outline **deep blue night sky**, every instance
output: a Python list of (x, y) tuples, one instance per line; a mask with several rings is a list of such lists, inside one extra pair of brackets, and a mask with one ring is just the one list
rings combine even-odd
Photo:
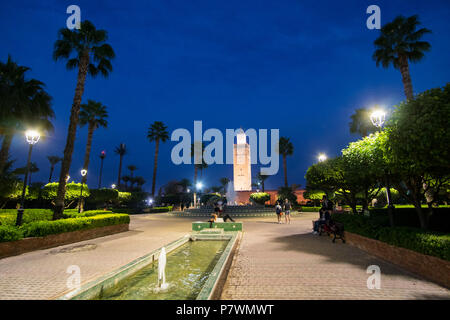
[[(108, 186), (116, 182), (119, 157), (113, 153), (114, 148), (123, 141), (130, 151), (124, 158), (124, 166), (134, 164), (139, 168), (135, 174), (143, 176), (148, 181), (144, 186), (148, 192), (151, 188), (154, 146), (146, 137), (149, 124), (158, 120), (167, 124), (171, 132), (177, 128), (193, 129), (193, 120), (202, 120), (204, 129), (249, 128), (279, 128), (282, 136), (290, 137), (294, 144), (294, 156), (288, 158), (289, 183), (305, 184), (304, 173), (320, 151), (334, 156), (357, 136), (349, 135), (348, 126), (349, 118), (355, 109), (377, 103), (392, 107), (404, 98), (400, 72), (394, 69), (377, 68), (372, 58), (373, 42), (380, 31), (366, 29), (366, 8), (373, 3), (381, 7), (382, 25), (399, 15), (419, 14), (422, 25), (434, 31), (424, 39), (432, 43), (432, 49), (420, 63), (412, 65), (410, 69), (415, 93), (442, 85), (450, 80), (450, 5), (449, 1), (349, 1), (239, 0), (217, 1), (212, 0), (190, 1), (155, 0), (103, 1), (0, 1), (0, 59), (5, 61), (9, 52), (17, 63), (33, 68), (29, 76), (43, 81), (52, 98), (56, 114), (54, 134), (36, 145), (32, 160), (37, 162), (41, 171), (33, 176), (33, 181), (46, 181), (50, 170), (46, 155), (62, 155), (76, 80), (76, 71), (66, 71), (65, 63), (52, 61), (53, 45), (59, 29), (65, 26), (67, 5), (74, 4), (81, 6), (82, 20), (91, 20), (97, 28), (107, 30), (116, 55), (113, 65), (114, 70), (109, 78), (87, 79), (83, 100), (91, 99), (100, 101), (108, 107), (110, 128), (97, 130), (94, 135), (88, 184), (96, 188), (100, 161), (97, 154), (106, 149), (103, 184)], [(157, 189), (169, 180), (185, 178), (193, 179), (193, 166), (171, 164), (170, 152), (175, 143), (170, 141), (162, 145), (160, 152)], [(70, 175), (77, 180), (83, 161), (87, 132), (87, 127), (78, 130)], [(231, 166), (215, 165), (202, 172), (205, 186), (218, 185), (219, 178), (233, 175)], [(26, 146), (23, 137), (16, 136), (11, 151), (17, 167), (25, 165)], [(266, 181), (266, 188), (277, 188), (283, 181), (281, 166), (279, 173)], [(55, 177), (60, 177), (58, 164)]]

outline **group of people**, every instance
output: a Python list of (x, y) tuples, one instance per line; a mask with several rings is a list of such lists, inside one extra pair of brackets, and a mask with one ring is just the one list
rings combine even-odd
[(225, 222), (228, 220), (235, 222), (229, 214), (224, 214), (224, 207), (222, 203), (221, 202), (219, 203), (215, 203), (214, 206), (214, 211), (211, 215), (209, 222), (210, 222), (210, 228), (211, 228), (213, 223), (217, 221), (218, 218), (223, 218), (224, 223)]
[(314, 221), (313, 230), (313, 234), (318, 234), (320, 226), (329, 222), (331, 218), (331, 214), (333, 213), (334, 206), (332, 201), (328, 200), (327, 195), (324, 195), (322, 199), (322, 205), (320, 210), (319, 211), (319, 220)]
[(279, 225), (283, 222), (281, 220), (282, 218), (283, 213), (285, 217), (285, 222), (286, 224), (290, 224), (291, 221), (290, 216), (291, 207), (292, 207), (288, 199), (285, 199), (284, 203), (280, 200), (277, 201), (275, 208), (277, 216), (278, 222)]

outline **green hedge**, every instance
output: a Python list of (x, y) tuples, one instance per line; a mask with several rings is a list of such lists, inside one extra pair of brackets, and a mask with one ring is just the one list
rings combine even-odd
[[(37, 221), (46, 220), (51, 220), (54, 212), (50, 209), (25, 209), (24, 211), (22, 223), (25, 224)], [(16, 221), (17, 213), (17, 209), (2, 209), (0, 212), (0, 221), (1, 225), (9, 225), (14, 226)]]
[(0, 225), (0, 242), (14, 241), (17, 240), (21, 239), (23, 237), (22, 233), (18, 228), (8, 225)]
[(56, 234), (73, 231), (90, 229), (100, 227), (129, 223), (131, 218), (126, 214), (103, 214), (101, 215), (87, 217), (63, 219), (52, 221), (39, 221), (24, 225), (21, 228), (24, 237), (40, 237), (52, 234)]
[(401, 247), (425, 254), (435, 256), (445, 260), (450, 260), (450, 235), (436, 232), (428, 232), (421, 229), (408, 227), (396, 227), (392, 228), (388, 226), (388, 221), (383, 217), (366, 217), (362, 215), (347, 214), (341, 213), (332, 216), (335, 221), (342, 222), (346, 231), (347, 231), (384, 242), (396, 246)]
[(12, 224), (6, 224), (0, 225), (0, 242), (2, 242), (18, 240), (25, 237), (39, 237), (54, 234), (88, 229), (113, 225), (129, 223), (131, 218), (126, 214), (116, 214), (99, 210), (101, 213), (93, 211), (85, 211), (86, 216), (83, 216), (61, 219), (53, 221), (49, 219), (46, 220), (34, 221), (26, 223), (19, 227), (15, 227), (15, 215), (11, 214), (7, 215), (8, 219), (10, 218)]
[(152, 213), (159, 213), (168, 212), (172, 211), (173, 207), (174, 206), (168, 206), (164, 207), (155, 207), (151, 208), (149, 212)]
[(104, 214), (110, 214), (114, 213), (112, 211), (104, 210), (91, 210), (85, 211), (81, 213), (78, 213), (78, 211), (71, 212), (67, 212), (65, 209), (64, 214), (64, 216), (68, 218), (87, 217)]
[(301, 207), (300, 210), (302, 212), (317, 212), (319, 211), (321, 207), (309, 207), (303, 206), (305, 207)]

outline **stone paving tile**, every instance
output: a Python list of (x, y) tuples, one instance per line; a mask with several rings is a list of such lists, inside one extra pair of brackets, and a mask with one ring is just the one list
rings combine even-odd
[[(450, 299), (450, 291), (438, 285), (422, 279), (387, 262), (372, 256), (357, 248), (344, 244), (338, 241), (333, 245), (331, 238), (324, 236), (320, 237), (311, 234), (311, 220), (317, 216), (313, 213), (294, 218), (290, 225), (273, 223), (273, 218), (247, 219), (244, 224), (244, 234), (234, 260), (222, 293), (221, 299), (384, 299)], [(381, 270), (381, 289), (368, 290), (367, 285), (367, 278), (371, 275), (366, 272), (368, 265), (378, 265)]]
[(71, 265), (76, 265), (80, 267), (82, 284), (101, 276), (151, 251), (179, 238), (191, 230), (191, 222), (199, 219), (177, 218), (161, 214), (148, 214), (131, 216), (130, 231), (126, 232), (49, 249), (30, 252), (17, 256), (0, 259), (0, 299), (50, 299), (62, 295), (67, 289), (66, 283), (70, 274), (66, 273), (67, 267)]

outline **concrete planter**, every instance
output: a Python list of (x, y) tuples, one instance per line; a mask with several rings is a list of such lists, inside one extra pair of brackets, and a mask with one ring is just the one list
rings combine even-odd
[(429, 280), (444, 286), (450, 289), (450, 262), (436, 257), (423, 254), (418, 252), (403, 248), (390, 245), (381, 241), (369, 238), (349, 232), (345, 232), (345, 238), (347, 243), (359, 248), (373, 255), (397, 265), (409, 271)]
[(15, 241), (7, 242), (0, 242), (0, 258), (23, 254), (24, 253), (32, 251), (45, 249), (73, 243), (91, 239), (105, 236), (129, 230), (129, 224), (120, 224), (118, 225), (114, 225), (90, 229), (50, 235), (43, 237), (38, 237), (26, 238)]

